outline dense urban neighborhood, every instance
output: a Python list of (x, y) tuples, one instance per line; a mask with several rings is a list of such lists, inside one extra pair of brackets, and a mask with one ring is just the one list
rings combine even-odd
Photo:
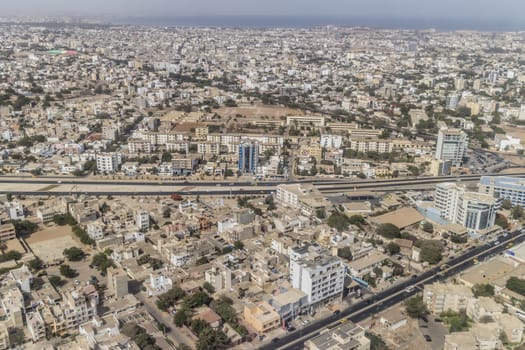
[(265, 28), (165, 27), (117, 25), (55, 18), (0, 19), (0, 349), (239, 349), (375, 350), (394, 349), (468, 350), (522, 349), (525, 314), (525, 155), (525, 33), (422, 30), (386, 30), (358, 27)]

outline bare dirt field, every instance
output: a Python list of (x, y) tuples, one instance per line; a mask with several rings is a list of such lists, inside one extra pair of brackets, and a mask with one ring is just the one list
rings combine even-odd
[(63, 255), (62, 253), (64, 249), (74, 246), (81, 247), (81, 243), (74, 239), (70, 226), (54, 226), (32, 234), (31, 237), (27, 238), (26, 242), (31, 248), (36, 256), (43, 260), (44, 263), (50, 263), (56, 259), (62, 259)]

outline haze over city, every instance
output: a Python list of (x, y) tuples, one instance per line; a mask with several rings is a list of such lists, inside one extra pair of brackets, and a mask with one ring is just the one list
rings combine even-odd
[[(460, 1), (448, 0), (366, 0), (352, 1), (338, 0), (317, 1), (313, 0), (289, 0), (285, 1), (271, 0), (264, 1), (244, 0), (225, 0), (221, 1), (205, 0), (194, 1), (186, 0), (107, 0), (78, 1), (56, 0), (21, 0), (2, 3), (2, 13), (6, 15), (26, 16), (40, 15), (101, 16), (114, 18), (124, 22), (132, 20), (143, 23), (172, 24), (192, 24), (190, 17), (194, 17), (194, 23), (227, 26), (230, 19), (232, 25), (247, 25), (251, 22), (241, 17), (250, 16), (256, 25), (262, 26), (278, 25), (315, 25), (330, 24), (363, 25), (370, 24), (377, 27), (402, 27), (404, 21), (407, 27), (441, 27), (473, 29), (484, 27), (492, 29), (520, 28), (525, 22), (525, 2), (518, 0), (504, 0), (500, 2), (489, 0), (464, 0)], [(218, 22), (217, 17), (229, 16)]]
[(525, 7), (524, 1), (352, 0), (215, 0), (94, 0), (90, 1), (22, 0), (3, 2), (0, 17), (0, 350), (341, 350), (524, 350), (525, 346)]

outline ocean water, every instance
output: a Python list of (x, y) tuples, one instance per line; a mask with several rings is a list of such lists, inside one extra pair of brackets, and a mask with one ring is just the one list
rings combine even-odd
[(525, 23), (520, 21), (510, 21), (478, 19), (433, 19), (411, 18), (366, 17), (325, 17), (303, 16), (175, 16), (173, 17), (130, 17), (114, 18), (109, 22), (116, 24), (180, 27), (217, 27), (240, 28), (307, 28), (331, 25), (353, 27), (366, 27), (384, 29), (436, 29), (445, 31), (458, 30), (503, 31), (525, 31)]

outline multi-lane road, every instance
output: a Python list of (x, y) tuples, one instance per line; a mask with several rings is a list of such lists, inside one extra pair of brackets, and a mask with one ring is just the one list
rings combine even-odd
[[(504, 237), (500, 236), (497, 242), (489, 242), (481, 246), (475, 247), (461, 255), (453, 258), (446, 262), (447, 267), (442, 269), (443, 265), (438, 266), (404, 282), (393, 286), (367, 299), (361, 301), (342, 311), (337, 315), (332, 315), (326, 318), (313, 323), (301, 329), (288, 334), (280, 339), (274, 339), (268, 344), (259, 348), (263, 350), (272, 350), (276, 349), (287, 350), (298, 350), (304, 348), (304, 342), (320, 334), (323, 329), (331, 328), (337, 325), (343, 318), (353, 322), (359, 322), (396, 304), (417, 293), (423, 286), (454, 275), (470, 267), (474, 264), (473, 259), (476, 258), (481, 261), (492, 255), (497, 254), (506, 249), (507, 244), (511, 241), (515, 243), (519, 243), (525, 240), (525, 231), (516, 230)], [(412, 286), (420, 288), (414, 288), (407, 292), (407, 288)]]
[[(126, 196), (131, 195), (164, 195), (176, 192), (182, 195), (216, 195), (220, 196), (233, 195), (251, 195), (272, 193), (280, 183), (313, 183), (322, 193), (333, 194), (361, 190), (384, 191), (393, 191), (407, 188), (412, 190), (432, 188), (436, 183), (451, 181), (466, 182), (478, 182), (482, 175), (460, 175), (458, 176), (424, 177), (401, 178), (380, 180), (356, 180), (334, 179), (297, 180), (284, 182), (270, 181), (236, 181), (232, 182), (216, 181), (126, 180), (114, 180), (95, 178), (56, 177), (39, 177), (35, 178), (6, 176), (0, 177), (0, 193), (22, 194), (39, 196), (46, 195), (60, 196), (75, 193), (83, 193), (95, 195), (110, 195), (115, 196), (122, 195)], [(517, 173), (512, 176), (525, 176), (525, 173)]]

